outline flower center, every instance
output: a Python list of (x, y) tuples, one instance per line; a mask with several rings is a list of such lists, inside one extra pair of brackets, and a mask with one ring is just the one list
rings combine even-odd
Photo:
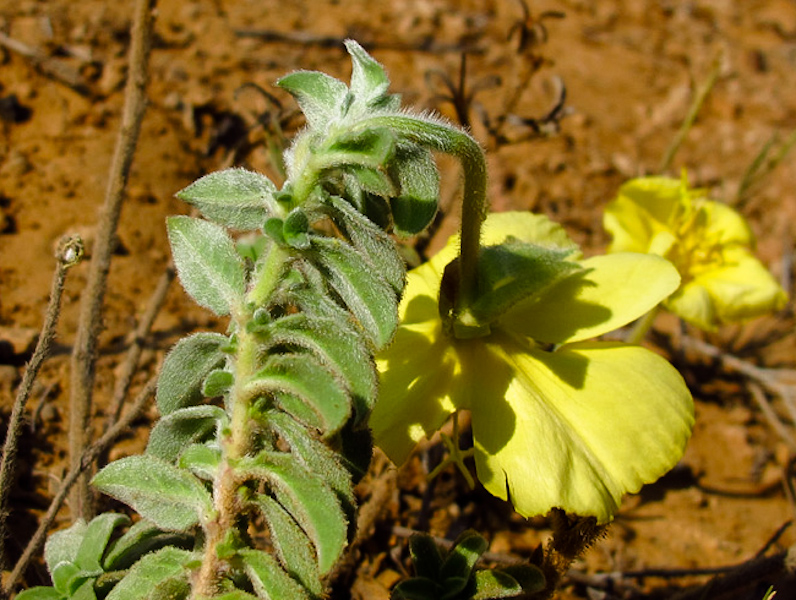
[(710, 230), (708, 226), (709, 218), (708, 208), (705, 204), (697, 202), (683, 206), (681, 213), (676, 220), (675, 234), (677, 241), (666, 257), (673, 263), (683, 278), (683, 283), (687, 283), (705, 272), (720, 268), (725, 262), (722, 250), (723, 245), (720, 238), (720, 232)]

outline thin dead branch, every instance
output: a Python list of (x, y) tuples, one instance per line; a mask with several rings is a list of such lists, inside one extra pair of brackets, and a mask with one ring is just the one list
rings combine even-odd
[(79, 70), (63, 62), (48, 56), (39, 50), (9, 36), (0, 31), (0, 46), (9, 50), (27, 59), (44, 75), (67, 86), (82, 95), (87, 96), (93, 95), (89, 85)]
[[(122, 120), (110, 172), (103, 210), (100, 219), (86, 289), (82, 300), (77, 334), (73, 350), (71, 365), (69, 442), (71, 467), (76, 469), (86, 444), (86, 432), (89, 427), (92, 401), (98, 338), (101, 327), (101, 315), (114, 240), (127, 181), (145, 110), (148, 60), (153, 26), (155, 0), (136, 0), (129, 55), (129, 69)], [(92, 514), (91, 498), (87, 476), (81, 476), (80, 481), (73, 491), (70, 505), (73, 518), (83, 517), (89, 519)]]
[(0, 465), (0, 566), (5, 566), (5, 549), (7, 509), (7, 503), (13, 480), (19, 439), (25, 408), (40, 368), (49, 355), (54, 340), (61, 307), (61, 298), (68, 269), (78, 263), (82, 255), (82, 242), (78, 236), (65, 236), (59, 243), (56, 255), (57, 262), (51, 285), (50, 297), (43, 326), (34, 351), (25, 371), (23, 379), (19, 387), (10, 417)]

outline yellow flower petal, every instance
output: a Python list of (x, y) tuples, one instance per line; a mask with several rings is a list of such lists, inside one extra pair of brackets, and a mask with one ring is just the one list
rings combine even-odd
[[(784, 308), (788, 296), (762, 263), (743, 248), (729, 247), (723, 251), (724, 266), (705, 272), (686, 285), (681, 293), (668, 300), (667, 307), (684, 319), (704, 329), (714, 329), (720, 323), (736, 322), (749, 319)], [(701, 288), (703, 292), (697, 293), (696, 288)]]
[(610, 247), (610, 252), (649, 252), (652, 239), (662, 231), (669, 231), (671, 223), (681, 207), (682, 199), (682, 185), (679, 180), (663, 177), (649, 177), (631, 180), (620, 188), (617, 198), (606, 207), (604, 214), (604, 226), (613, 238)]
[(391, 346), (378, 357), (377, 365), (381, 374), (379, 398), (371, 415), (370, 426), (377, 443), (393, 462), (400, 465), (407, 459), (412, 450), (423, 437), (430, 438), (455, 410), (451, 400), (460, 371), (458, 359), (447, 337), (442, 333), (440, 320), (435, 316), (431, 320), (400, 327)]
[(521, 303), (508, 312), (500, 321), (500, 326), (507, 331), (516, 331), (540, 342), (559, 343), (572, 342), (592, 338), (619, 328), (645, 314), (675, 291), (680, 284), (680, 276), (669, 261), (649, 254), (618, 253), (593, 257), (579, 262), (585, 269), (561, 281), (544, 292), (538, 300)]
[(478, 388), (470, 403), (478, 478), (492, 494), (511, 501), (522, 516), (545, 514), (554, 506), (582, 516), (594, 516), (601, 524), (610, 521), (624, 493), (638, 491), (642, 485), (656, 480), (676, 464), (683, 452), (693, 424), (693, 407), (691, 396), (678, 372), (660, 356), (640, 347), (605, 343), (568, 345), (553, 353), (537, 350), (529, 352), (504, 340), (492, 339), (488, 345), (472, 344), (462, 368), (479, 370), (473, 382)]
[(754, 245), (754, 236), (746, 220), (736, 211), (723, 203), (706, 200), (697, 200), (694, 205), (707, 212), (705, 233), (716, 239), (719, 244), (739, 244), (752, 249)]

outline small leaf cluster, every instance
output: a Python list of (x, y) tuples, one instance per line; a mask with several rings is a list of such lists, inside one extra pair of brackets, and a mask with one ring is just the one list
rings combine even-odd
[(446, 555), (442, 555), (432, 537), (421, 533), (414, 534), (410, 539), (409, 548), (416, 575), (399, 583), (393, 590), (392, 600), (478, 600), (527, 597), (545, 588), (545, 579), (540, 569), (530, 564), (517, 564), (498, 569), (476, 569), (476, 563), (488, 547), (487, 541), (475, 531), (466, 531), (457, 540)]
[[(83, 519), (49, 537), (45, 547), (45, 560), (54, 585), (33, 587), (15, 596), (22, 600), (94, 600), (98, 598), (118, 599), (126, 597), (124, 589), (134, 585), (138, 591), (150, 597), (175, 586), (187, 587), (186, 567), (198, 561), (199, 556), (189, 550), (193, 544), (193, 537), (163, 531), (150, 522), (142, 519), (133, 525), (122, 535), (114, 535), (119, 528), (130, 525), (130, 517), (117, 513), (103, 513), (86, 524)], [(172, 577), (159, 575), (167, 569), (172, 566)], [(124, 579), (125, 587), (115, 585)]]
[[(405, 283), (405, 267), (390, 233), (413, 234), (422, 230), (437, 212), (439, 175), (431, 154), (446, 127), (424, 116), (410, 117), (399, 109), (399, 97), (387, 94), (388, 81), (382, 67), (354, 42), (346, 43), (354, 64), (350, 87), (322, 73), (299, 71), (278, 82), (296, 98), (307, 118), (307, 127), (297, 137), (287, 156), (287, 179), (280, 189), (265, 176), (238, 168), (208, 174), (177, 194), (204, 217), (174, 216), (166, 222), (175, 265), (184, 289), (200, 305), (231, 320), (226, 333), (199, 332), (181, 339), (165, 358), (156, 392), (160, 419), (153, 428), (145, 453), (109, 463), (92, 481), (97, 489), (129, 505), (142, 518), (109, 548), (104, 548), (113, 529), (128, 525), (127, 517), (109, 514), (51, 537), (53, 588), (38, 588), (35, 598), (108, 597), (121, 600), (144, 598), (310, 599), (324, 596), (327, 578), (355, 531), (354, 484), (367, 469), (373, 449), (367, 422), (378, 392), (374, 355), (390, 343), (398, 323), (397, 305)], [(144, 529), (157, 539), (191, 542), (153, 547), (149, 536), (136, 537)]]

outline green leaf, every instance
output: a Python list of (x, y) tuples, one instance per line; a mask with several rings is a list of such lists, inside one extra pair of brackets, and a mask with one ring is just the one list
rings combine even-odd
[(373, 347), (377, 351), (383, 349), (391, 340), (397, 326), (397, 299), (391, 287), (382, 276), (373, 269), (357, 250), (340, 240), (318, 236), (312, 236), (313, 260), (318, 266), (332, 288), (339, 296), (360, 324)]
[(233, 591), (226, 592), (216, 596), (214, 596), (213, 600), (258, 600), (257, 596), (250, 594), (241, 590), (231, 590)]
[(398, 253), (396, 244), (388, 235), (343, 199), (331, 195), (327, 200), (330, 214), (334, 222), (355, 248), (368, 259), (371, 264), (387, 281), (393, 288), (396, 294), (401, 294), (405, 285), (406, 273), (406, 268), (403, 261)]
[(389, 175), (379, 168), (364, 167), (360, 165), (345, 165), (343, 168), (346, 180), (347, 196), (352, 198), (355, 204), (362, 205), (362, 203), (359, 199), (363, 191), (380, 196), (384, 198), (390, 198), (398, 195), (398, 190)]
[(170, 532), (165, 532), (149, 521), (142, 519), (131, 526), (124, 534), (109, 545), (108, 550), (103, 562), (104, 571), (116, 571), (128, 569), (144, 555), (167, 546), (192, 547), (195, 540), (193, 535)]
[(517, 564), (501, 568), (499, 571), (509, 576), (519, 583), (524, 593), (530, 595), (538, 592), (544, 589), (546, 585), (545, 577), (540, 568), (532, 564)]
[(421, 577), (413, 577), (400, 582), (392, 591), (391, 600), (439, 600), (442, 590), (440, 586), (433, 580)]
[(271, 541), (280, 560), (289, 574), (296, 579), (316, 597), (321, 597), (323, 590), (314, 549), (309, 539), (299, 525), (287, 511), (274, 499), (266, 495), (259, 494), (255, 496), (254, 500), (258, 508), (262, 513), (268, 525), (271, 536)]
[(99, 490), (129, 505), (145, 518), (149, 520), (162, 529), (174, 531), (186, 531), (200, 522), (209, 520), (213, 512), (212, 498), (200, 480), (190, 473), (151, 455), (139, 455), (121, 459), (109, 464), (94, 477), (93, 484)]
[(53, 587), (47, 586), (37, 586), (20, 592), (15, 596), (15, 600), (61, 600), (66, 598), (66, 596)]
[(182, 451), (190, 444), (203, 441), (209, 437), (216, 429), (219, 422), (227, 423), (227, 414), (221, 408), (211, 405), (201, 405), (183, 408), (169, 414), (160, 419), (151, 431), (146, 453), (172, 463), (178, 460)]
[(336, 495), (322, 479), (296, 462), (292, 454), (263, 451), (252, 459), (241, 462), (240, 469), (254, 477), (266, 479), (276, 499), (298, 523), (313, 543), (316, 550), (318, 564), (321, 575), (327, 574), (335, 564), (347, 543), (347, 522)]
[(243, 562), (245, 571), (250, 579), (258, 597), (264, 600), (310, 600), (310, 596), (303, 586), (289, 576), (281, 567), (273, 556), (262, 551), (250, 549), (240, 550), (239, 555)]
[(409, 540), (409, 549), (416, 575), (436, 581), (439, 577), (439, 573), (443, 560), (438, 547), (431, 535), (423, 533), (416, 533), (411, 536)]
[(233, 241), (222, 227), (214, 223), (184, 216), (174, 216), (167, 219), (167, 226), (174, 262), (184, 288), (199, 304), (209, 309), (219, 316), (227, 315), (242, 304), (245, 287), (244, 262), (237, 252)]
[(478, 293), (474, 302), (469, 307), (472, 314), (483, 324), (487, 324), (506, 312), (513, 305), (521, 301), (526, 302), (556, 282), (582, 269), (578, 264), (565, 259), (572, 254), (571, 250), (551, 249), (510, 238), (502, 244), (483, 248), (479, 258), (478, 281)]
[(66, 529), (57, 531), (49, 536), (45, 544), (44, 553), (45, 562), (51, 575), (57, 566), (63, 563), (75, 563), (77, 559), (77, 554), (88, 526), (82, 519), (78, 519), (73, 525)]
[(345, 40), (345, 45), (352, 59), (353, 68), (351, 78), (350, 88), (356, 103), (366, 106), (380, 99), (385, 95), (389, 85), (389, 80), (383, 67), (377, 62), (354, 40)]
[(215, 369), (207, 375), (203, 383), (202, 390), (203, 395), (210, 398), (224, 396), (230, 389), (234, 382), (234, 374), (224, 369)]
[(128, 573), (113, 589), (105, 600), (149, 600), (166, 581), (173, 579), (187, 579), (194, 564), (198, 565), (198, 558), (195, 553), (171, 547), (167, 547), (144, 556), (132, 567)]
[(291, 451), (308, 470), (321, 476), (336, 494), (346, 513), (352, 520), (354, 516), (355, 502), (353, 486), (350, 473), (341, 464), (337, 453), (322, 442), (314, 437), (288, 414), (275, 410), (269, 410), (264, 416), (263, 421), (287, 443)]
[(93, 576), (89, 573), (85, 573), (72, 562), (62, 562), (54, 566), (50, 574), (55, 588), (66, 595), (70, 597), (77, 587), (88, 578)]
[(111, 535), (116, 528), (129, 524), (130, 520), (127, 515), (115, 513), (103, 513), (91, 520), (87, 527), (77, 552), (75, 563), (80, 569), (99, 575), (104, 571), (102, 561)]
[(96, 600), (96, 595), (94, 589), (94, 578), (83, 581), (70, 596), (70, 600)]
[(222, 364), (226, 357), (221, 348), (230, 342), (226, 336), (214, 333), (198, 333), (181, 339), (166, 357), (159, 376), (157, 388), (156, 400), (159, 411), (164, 416), (184, 407), (200, 404), (204, 399), (202, 392), (203, 383), (207, 375)]
[(201, 479), (208, 481), (214, 481), (217, 475), (219, 466), (221, 462), (221, 453), (220, 448), (211, 446), (204, 444), (192, 444), (185, 448), (180, 457), (178, 464), (181, 468), (187, 469)]
[(301, 410), (303, 420), (307, 420), (309, 425), (317, 428), (329, 437), (338, 431), (348, 419), (351, 410), (350, 401), (346, 390), (332, 373), (309, 354), (272, 355), (261, 370), (257, 372), (245, 386), (246, 393), (251, 397), (281, 392), (283, 396), (277, 396), (283, 403), (295, 399), (300, 400), (309, 411)]
[(282, 232), (286, 243), (292, 248), (301, 249), (305, 249), (309, 247), (310, 243), (307, 234), (309, 227), (309, 222), (305, 211), (301, 207), (297, 207), (289, 213), (285, 219)]
[(488, 547), (487, 541), (480, 535), (473, 531), (465, 531), (458, 539), (445, 558), (439, 572), (439, 578), (444, 584), (447, 594), (455, 589), (457, 594), (463, 590), (470, 578), (477, 561)]
[(475, 572), (475, 594), (471, 596), (472, 600), (488, 600), (506, 598), (516, 598), (520, 596), (526, 597), (526, 592), (518, 582), (511, 576), (499, 570), (480, 570)]
[(389, 128), (372, 128), (340, 135), (330, 147), (315, 156), (318, 170), (335, 168), (345, 165), (354, 165), (371, 169), (383, 168), (391, 161), (396, 149), (396, 136)]
[(414, 235), (422, 231), (433, 221), (438, 209), (440, 191), (439, 186), (439, 173), (431, 152), (423, 147), (413, 145), (399, 145), (395, 158), (389, 166), (389, 173), (400, 188), (400, 194), (390, 199), (390, 203), (395, 233), (404, 236)]
[(276, 187), (268, 178), (263, 175), (240, 168), (232, 168), (208, 174), (177, 193), (178, 198), (198, 208), (205, 217), (227, 227), (242, 230), (251, 230), (261, 228), (272, 209)]
[(377, 384), (377, 377), (370, 353), (360, 335), (345, 323), (321, 316), (308, 317), (306, 313), (297, 313), (274, 321), (266, 330), (266, 348), (281, 345), (304, 348), (312, 352), (316, 358), (343, 382), (352, 398), (358, 421), (366, 417), (376, 400)]
[(306, 118), (310, 128), (324, 129), (342, 116), (342, 108), (348, 92), (347, 86), (339, 80), (323, 73), (312, 71), (297, 71), (278, 80), (276, 85), (293, 95)]

